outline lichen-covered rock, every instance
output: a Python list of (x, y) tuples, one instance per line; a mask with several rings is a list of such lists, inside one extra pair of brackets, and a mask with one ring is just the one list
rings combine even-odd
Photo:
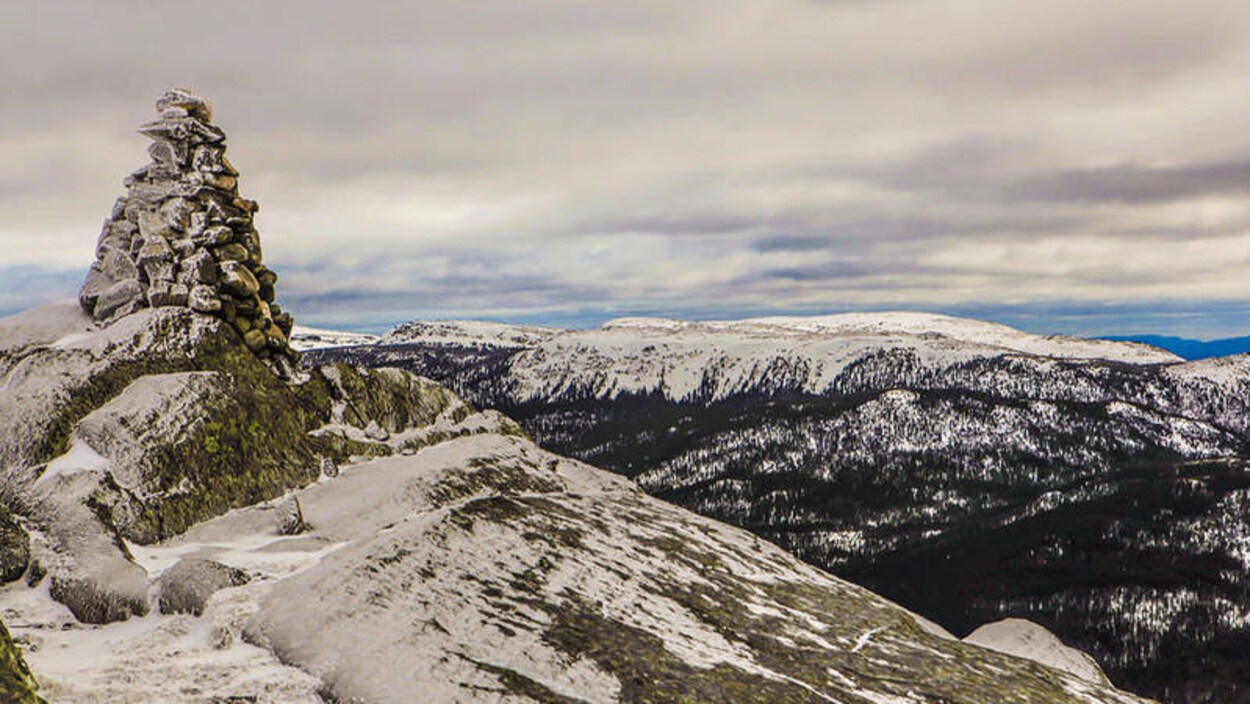
[(243, 571), (204, 558), (184, 558), (163, 573), (157, 582), (159, 591), (158, 604), (160, 612), (166, 614), (184, 613), (201, 616), (209, 598), (216, 592), (229, 587), (240, 586), (248, 582), (248, 577)]
[(26, 571), (30, 558), (30, 537), (5, 506), (0, 505), (0, 584), (11, 582), (20, 578)]
[(7, 704), (45, 704), (37, 693), (38, 687), (34, 677), (21, 654), (4, 625), (0, 621), (0, 702)]

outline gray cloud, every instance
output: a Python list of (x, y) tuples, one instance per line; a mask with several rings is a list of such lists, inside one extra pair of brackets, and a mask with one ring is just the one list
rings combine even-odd
[(1094, 201), (1171, 202), (1206, 196), (1244, 196), (1250, 193), (1250, 159), (1169, 167), (1145, 167), (1134, 163), (1105, 168), (1062, 171), (1034, 176), (1013, 185), (1010, 192), (1024, 198), (1059, 201)]
[(1055, 301), (1121, 306), (1250, 299), (1243, 274), (1250, 249), (1250, 96), (1242, 88), (1250, 50), (1250, 6), (1238, 0), (1126, 0), (1005, 3), (992, 0), (590, 2), (352, 3), (307, 0), (153, 3), (134, 0), (67, 0), (0, 6), (0, 298), (0, 308), (67, 294), (90, 260), (95, 234), (125, 175), (146, 159), (136, 125), (151, 118), (151, 99), (168, 84), (186, 84), (212, 98), (246, 194), (263, 204), (258, 222), (270, 264), (282, 275), (278, 294), (301, 319), (348, 324), (444, 315), (587, 322), (620, 313), (685, 314), (913, 307), (972, 310), (987, 302), (1044, 311)]

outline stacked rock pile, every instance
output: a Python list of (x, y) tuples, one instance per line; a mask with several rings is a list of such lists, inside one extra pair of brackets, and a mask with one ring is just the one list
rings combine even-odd
[(161, 118), (138, 129), (154, 141), (148, 149), (152, 161), (124, 180), (129, 193), (117, 200), (98, 240), (96, 258), (78, 296), (82, 307), (98, 321), (107, 323), (148, 306), (185, 306), (202, 313), (218, 315), (236, 328), (249, 348), (262, 358), (295, 356), (287, 343), (294, 320), (274, 303), (276, 274), (264, 266), (259, 237), (252, 223), (258, 204), (238, 196), (238, 173), (225, 157), (225, 133), (211, 123), (212, 109), (204, 99), (182, 88), (167, 90), (155, 103)]

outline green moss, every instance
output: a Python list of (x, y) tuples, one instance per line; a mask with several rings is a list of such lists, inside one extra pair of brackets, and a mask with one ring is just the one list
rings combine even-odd
[(670, 653), (660, 638), (643, 630), (604, 617), (601, 610), (573, 593), (565, 593), (563, 603), (547, 608), (553, 622), (543, 634), (543, 640), (553, 648), (574, 658), (590, 658), (603, 670), (615, 676), (621, 684), (620, 701), (629, 704), (654, 704), (731, 702), (749, 704), (806, 704), (820, 700), (813, 693), (798, 685), (765, 678), (724, 664), (705, 669), (694, 667)]
[(0, 503), (0, 584), (7, 583), (19, 579), (26, 571), (30, 558), (30, 537), (9, 511)]
[(535, 680), (513, 670), (460, 655), (467, 661), (473, 664), (479, 669), (497, 677), (504, 691), (509, 694), (525, 697), (540, 704), (584, 704), (584, 700), (570, 698), (553, 691)]
[[(334, 379), (329, 382), (328, 392), (334, 399), (345, 403), (344, 421), (362, 428), (374, 421), (391, 432), (430, 424), (459, 400), (449, 391), (434, 383), (395, 369), (361, 369), (339, 363), (332, 366)], [(452, 410), (452, 417), (462, 419), (474, 412), (466, 406)]]
[(515, 456), (501, 457), (481, 457), (470, 460), (467, 469), (462, 469), (441, 480), (431, 491), (431, 499), (436, 506), (441, 506), (473, 496), (489, 493), (528, 494), (551, 493), (562, 491), (565, 485), (555, 477), (549, 478), (536, 473), (534, 464), (528, 464)]
[(2, 622), (0, 622), (0, 701), (10, 704), (45, 704), (37, 694), (38, 686), (31, 672)]

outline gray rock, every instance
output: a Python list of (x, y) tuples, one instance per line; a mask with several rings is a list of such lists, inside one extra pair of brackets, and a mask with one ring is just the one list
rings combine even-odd
[(105, 588), (97, 581), (61, 576), (53, 576), (50, 581), (50, 596), (55, 600), (67, 606), (78, 621), (89, 624), (105, 624), (125, 620), (133, 616), (147, 615), (149, 608), (146, 600), (137, 595)]
[(175, 234), (159, 212), (144, 211), (139, 213), (137, 218), (139, 233), (145, 240), (156, 239), (167, 239)]
[(190, 238), (181, 238), (170, 240), (169, 244), (179, 259), (192, 256), (198, 249), (195, 243)]
[(182, 271), (187, 273), (188, 279), (195, 284), (211, 284), (216, 282), (218, 277), (216, 260), (206, 251), (200, 250), (182, 260), (180, 267)]
[(153, 161), (159, 164), (168, 165), (176, 167), (185, 161), (185, 149), (176, 143), (167, 141), (155, 141), (149, 147), (148, 152)]
[(223, 245), (231, 242), (234, 237), (234, 233), (229, 227), (222, 225), (216, 225), (205, 228), (199, 235), (193, 236), (193, 241), (200, 245), (213, 246)]
[(176, 108), (180, 109), (190, 116), (210, 123), (212, 119), (212, 110), (210, 105), (204, 98), (185, 88), (173, 87), (165, 91), (156, 101), (156, 110), (163, 113), (167, 108)]
[(89, 312), (93, 312), (100, 295), (116, 282), (100, 272), (100, 265), (97, 261), (91, 267), (79, 293), (79, 301), (82, 308)]
[(162, 614), (186, 613), (201, 616), (209, 598), (222, 589), (243, 585), (248, 582), (248, 576), (242, 571), (211, 560), (199, 558), (184, 558), (163, 573), (157, 582), (159, 592), (158, 607)]
[(186, 198), (177, 197), (164, 202), (158, 211), (166, 225), (179, 232), (185, 231), (190, 225), (190, 216), (197, 209), (194, 203)]
[(236, 243), (230, 243), (218, 249), (217, 254), (218, 258), (223, 261), (247, 262), (250, 258), (250, 254), (243, 245)]
[(174, 253), (167, 240), (162, 237), (153, 236), (145, 238), (137, 257), (137, 262), (150, 281), (174, 281), (175, 275), (174, 266), (175, 262)]
[(366, 437), (372, 440), (379, 441), (385, 441), (389, 439), (390, 435), (388, 431), (380, 425), (375, 420), (371, 420), (366, 428), (364, 432)]
[(175, 306), (186, 306), (189, 298), (189, 291), (187, 287), (178, 283), (171, 283), (164, 281), (154, 281), (149, 287), (147, 294), (150, 307)]
[(192, 287), (189, 293), (188, 304), (192, 310), (203, 313), (214, 313), (222, 310), (222, 302), (211, 287), (206, 285), (200, 284)]
[(120, 317), (135, 311), (142, 307), (145, 299), (145, 292), (142, 285), (136, 280), (128, 280), (118, 282), (99, 295), (94, 308), (92, 312), (95, 318), (101, 321), (114, 317)]
[(104, 252), (99, 261), (101, 273), (114, 281), (120, 281), (138, 279), (138, 269), (135, 264), (124, 251), (110, 248)]
[(217, 146), (203, 145), (196, 148), (191, 162), (191, 167), (198, 171), (217, 173), (222, 172), (222, 148)]

